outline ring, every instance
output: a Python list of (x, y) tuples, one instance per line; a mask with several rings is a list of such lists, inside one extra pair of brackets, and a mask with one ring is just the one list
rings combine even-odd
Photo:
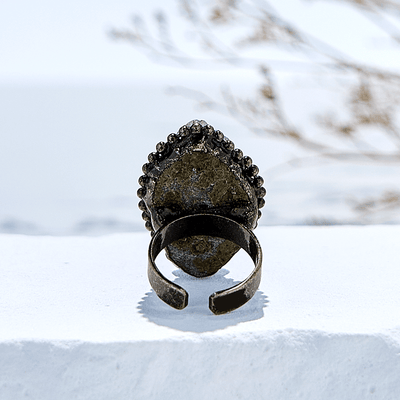
[(214, 314), (222, 314), (233, 310), (245, 304), (257, 291), (261, 277), (262, 250), (259, 243), (253, 232), (261, 215), (260, 208), (264, 207), (266, 191), (263, 186), (263, 180), (258, 174), (258, 167), (253, 164), (250, 157), (244, 157), (242, 151), (235, 148), (234, 144), (220, 132), (204, 121), (194, 120), (180, 128), (178, 132), (169, 135), (166, 142), (158, 142), (155, 152), (149, 154), (148, 161), (142, 168), (144, 174), (139, 179), (140, 188), (138, 189), (139, 205), (147, 229), (151, 232), (152, 238), (149, 246), (148, 275), (151, 286), (161, 300), (177, 309), (184, 309), (188, 303), (188, 292), (165, 278), (155, 264), (156, 257), (164, 248), (168, 259), (188, 274), (200, 278), (212, 275), (228, 262), (241, 247), (253, 258), (255, 268), (248, 278), (234, 287), (212, 294), (209, 299), (209, 307)]
[(162, 300), (169, 305), (177, 309), (184, 309), (188, 303), (188, 293), (182, 288), (166, 279), (160, 272), (155, 263), (155, 259), (162, 250), (173, 242), (186, 237), (191, 237), (199, 235), (209, 235), (229, 240), (244, 249), (250, 256), (255, 264), (255, 268), (247, 279), (231, 288), (214, 293), (209, 298), (209, 308), (215, 314), (223, 314), (240, 307), (253, 297), (258, 288), (261, 278), (262, 251), (258, 240), (251, 231), (234, 221), (227, 218), (210, 214), (198, 214), (178, 219), (157, 231), (150, 242), (148, 258), (148, 275), (151, 286)]

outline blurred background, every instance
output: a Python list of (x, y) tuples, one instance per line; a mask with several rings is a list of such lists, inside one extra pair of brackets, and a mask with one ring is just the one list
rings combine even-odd
[(14, 0), (0, 5), (0, 232), (38, 235), (96, 235), (115, 232), (144, 231), (136, 196), (141, 167), (158, 142), (192, 119), (203, 119), (224, 133), (258, 165), (268, 191), (260, 225), (310, 225), (400, 223), (400, 2), (387, 0), (364, 2), (350, 0), (202, 1), (159, 1), (145, 2), (133, 0), (55, 2), (48, 0)]

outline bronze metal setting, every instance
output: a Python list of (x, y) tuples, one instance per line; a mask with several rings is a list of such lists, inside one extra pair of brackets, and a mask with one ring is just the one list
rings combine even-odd
[(266, 192), (257, 166), (253, 164), (250, 157), (244, 156), (240, 149), (236, 149), (233, 143), (220, 132), (204, 121), (194, 120), (180, 128), (178, 132), (169, 134), (166, 142), (159, 142), (156, 146), (156, 151), (148, 155), (148, 163), (143, 165), (143, 175), (139, 179), (140, 188), (137, 193), (140, 200), (139, 205), (145, 225), (153, 237), (149, 249), (149, 265), (148, 274), (150, 282), (157, 295), (170, 306), (181, 309), (187, 305), (188, 295), (186, 291), (164, 278), (155, 264), (155, 258), (161, 250), (165, 248), (167, 257), (186, 273), (199, 278), (215, 274), (241, 247), (248, 252), (256, 266), (251, 275), (239, 285), (225, 291), (214, 293), (210, 298), (210, 308), (216, 315), (231, 311), (241, 306), (253, 296), (259, 285), (261, 274), (261, 248), (252, 231), (260, 218)]

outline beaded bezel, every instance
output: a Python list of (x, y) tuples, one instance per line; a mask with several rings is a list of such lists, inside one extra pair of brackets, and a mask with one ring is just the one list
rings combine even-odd
[[(155, 231), (178, 218), (189, 215), (201, 213), (213, 213), (230, 218), (250, 229), (254, 229), (257, 225), (257, 221), (261, 216), (261, 209), (265, 203), (266, 190), (263, 186), (264, 181), (262, 177), (258, 175), (259, 169), (248, 156), (244, 156), (242, 151), (234, 146), (233, 142), (226, 137), (221, 131), (217, 130), (202, 120), (192, 120), (180, 128), (177, 133), (171, 133), (167, 138), (166, 142), (159, 142), (156, 146), (156, 151), (149, 154), (148, 161), (142, 168), (143, 174), (138, 180), (140, 187), (136, 193), (140, 199), (139, 205), (146, 228), (153, 236)], [(216, 157), (228, 168), (230, 173), (234, 176), (249, 199), (248, 203), (243, 206), (236, 207), (227, 202), (228, 207), (215, 207), (205, 204), (200, 201), (194, 202), (192, 208), (187, 205), (172, 211), (167, 207), (160, 206), (154, 197), (158, 182), (165, 171), (184, 157), (199, 157), (200, 153)], [(167, 254), (172, 261), (187, 272), (195, 276), (207, 276), (213, 274), (234, 255), (238, 249), (234, 246), (227, 250), (229, 254), (222, 261), (216, 262), (216, 266), (200, 272), (197, 267), (188, 267), (188, 256), (187, 252), (178, 251), (170, 245), (167, 249)], [(225, 240), (220, 239), (219, 244)]]

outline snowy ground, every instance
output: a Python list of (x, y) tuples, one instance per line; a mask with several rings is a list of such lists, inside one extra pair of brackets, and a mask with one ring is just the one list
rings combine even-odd
[(215, 317), (208, 308), (208, 295), (246, 277), (253, 267), (246, 254), (239, 254), (212, 278), (197, 279), (173, 269), (166, 259), (158, 262), (165, 275), (189, 291), (189, 305), (182, 311), (175, 310), (161, 302), (150, 288), (146, 274), (146, 254), (149, 235), (144, 232), (97, 237), (32, 237), (20, 235), (0, 235), (0, 247), (2, 256), (0, 290), (1, 295), (0, 314), (0, 396), (1, 400), (46, 399), (153, 399), (184, 397), (194, 399), (228, 397), (233, 399), (252, 398), (327, 400), (362, 400), (366, 399), (397, 400), (400, 389), (400, 357), (399, 293), (400, 271), (398, 267), (400, 230), (397, 226), (362, 227), (261, 227), (256, 230), (264, 253), (263, 276), (259, 291), (245, 306), (229, 314)]

